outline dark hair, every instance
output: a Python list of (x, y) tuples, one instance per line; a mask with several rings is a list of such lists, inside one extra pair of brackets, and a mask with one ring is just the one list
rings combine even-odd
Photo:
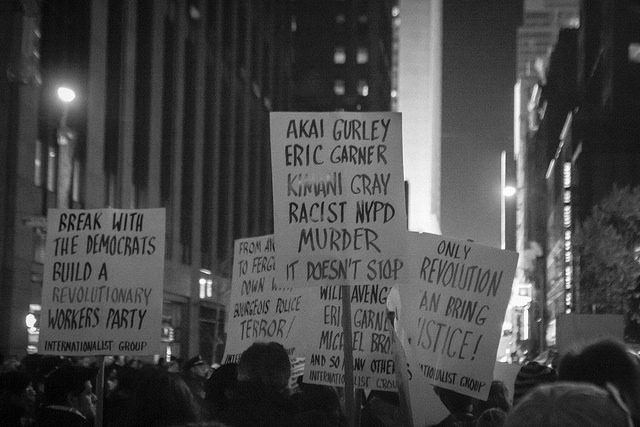
[(95, 369), (87, 368), (82, 366), (68, 365), (64, 365), (52, 371), (46, 378), (44, 386), (45, 394), (45, 400), (47, 404), (51, 404), (66, 405), (68, 393), (74, 396), (80, 395), (85, 389), (86, 381), (94, 381), (97, 373)]
[(433, 389), (447, 409), (453, 414), (466, 412), (472, 409), (473, 399), (471, 396), (465, 395), (452, 390), (446, 389), (438, 386), (434, 386)]
[(475, 401), (475, 413), (479, 415), (491, 408), (497, 408), (507, 413), (511, 410), (511, 404), (508, 397), (508, 391), (506, 386), (502, 381), (494, 380), (491, 384), (488, 397), (486, 401), (478, 400)]
[(559, 376), (561, 380), (567, 381), (588, 382), (604, 388), (608, 382), (618, 388), (624, 400), (629, 405), (636, 418), (640, 413), (640, 370), (637, 359), (627, 349), (625, 345), (615, 340), (605, 339), (584, 347), (583, 351), (569, 353), (563, 356), (559, 365)]
[(539, 385), (555, 382), (557, 379), (557, 374), (556, 370), (550, 367), (546, 366), (532, 360), (521, 367), (515, 379), (513, 403), (515, 405), (529, 392)]
[(8, 371), (0, 374), (0, 393), (4, 393), (4, 392), (15, 395), (19, 395), (24, 392), (27, 387), (31, 382), (31, 378), (25, 373), (21, 371)]
[(206, 395), (205, 399), (212, 413), (220, 411), (226, 410), (229, 404), (229, 397), (233, 394), (237, 381), (238, 365), (235, 363), (227, 363), (214, 370), (206, 383), (205, 388)]
[(612, 427), (626, 427), (628, 422), (625, 412), (605, 390), (594, 385), (583, 383), (575, 383), (559, 382), (540, 386), (524, 397), (520, 403), (513, 408), (505, 423), (505, 427), (527, 427), (550, 426), (579, 427), (597, 427), (605, 425)]
[(503, 426), (507, 417), (507, 412), (501, 409), (496, 407), (492, 407), (487, 409), (480, 414), (477, 419), (475, 425), (477, 427), (499, 427)]
[(198, 421), (199, 408), (189, 388), (179, 374), (167, 372), (154, 366), (145, 366), (140, 370), (140, 374), (126, 411), (122, 425), (129, 426), (169, 426)]
[(263, 343), (259, 342), (253, 344), (246, 350), (241, 355), (238, 366), (238, 381), (250, 381), (259, 383), (265, 386), (272, 387), (279, 390), (286, 388), (291, 374), (291, 364), (287, 352), (281, 344), (275, 342)]

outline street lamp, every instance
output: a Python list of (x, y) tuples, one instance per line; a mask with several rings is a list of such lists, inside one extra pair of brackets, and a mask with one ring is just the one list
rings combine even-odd
[(70, 206), (73, 171), (74, 154), (76, 134), (67, 124), (67, 118), (70, 106), (76, 98), (76, 92), (68, 86), (61, 86), (57, 88), (57, 95), (62, 104), (63, 108), (57, 131), (58, 159), (57, 203), (57, 207), (62, 208), (69, 208)]
[(516, 187), (512, 184), (513, 180), (515, 163), (512, 157), (508, 158), (506, 151), (501, 151), (501, 185), (500, 189), (501, 203), (501, 249), (515, 250), (515, 244), (512, 237), (507, 243), (507, 232), (513, 228), (515, 231), (515, 219), (509, 214), (513, 214), (513, 206), (515, 205), (510, 205), (512, 208), (508, 212), (507, 203), (511, 201), (518, 191)]
[(57, 93), (58, 97), (64, 104), (68, 104), (72, 102), (76, 98), (76, 94), (74, 90), (70, 88), (63, 86), (59, 87), (58, 86)]
[(506, 185), (503, 189), (504, 195), (504, 197), (509, 198), (514, 197), (517, 191), (516, 187), (510, 185)]

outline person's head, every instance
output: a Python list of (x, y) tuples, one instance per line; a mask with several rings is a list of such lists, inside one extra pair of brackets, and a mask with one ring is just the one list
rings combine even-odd
[(498, 408), (507, 413), (511, 408), (511, 404), (508, 395), (508, 391), (506, 386), (501, 380), (493, 380), (490, 387), (489, 395), (486, 401), (476, 400), (475, 403), (475, 413), (480, 414), (491, 408)]
[(15, 402), (19, 402), (26, 405), (34, 403), (36, 395), (31, 379), (27, 374), (21, 371), (10, 371), (8, 372), (0, 373), (0, 396), (6, 397)]
[(199, 355), (197, 355), (187, 361), (184, 367), (184, 371), (188, 372), (192, 375), (203, 378), (208, 378), (211, 371), (211, 368), (207, 362)]
[(228, 363), (221, 366), (213, 371), (207, 382), (205, 387), (206, 395), (206, 401), (213, 413), (227, 409), (229, 401), (233, 396), (237, 381), (238, 365), (235, 363)]
[(463, 394), (436, 386), (434, 386), (434, 391), (441, 401), (449, 411), (451, 414), (469, 413), (473, 410), (473, 398)]
[(554, 369), (534, 361), (530, 361), (521, 367), (515, 379), (513, 405), (516, 405), (529, 391), (533, 390), (536, 386), (557, 381), (557, 373)]
[(540, 426), (585, 427), (598, 427), (602, 426), (617, 427), (629, 427), (630, 419), (625, 411), (611, 394), (606, 390), (590, 384), (580, 383), (556, 382), (558, 383), (541, 385), (529, 393), (515, 406), (507, 417), (504, 427), (536, 427)]
[(152, 366), (141, 368), (126, 413), (124, 425), (129, 426), (138, 426), (142, 425), (155, 426), (162, 426), (181, 425), (185, 423), (198, 421), (200, 410), (191, 391), (181, 376)]
[(337, 423), (339, 420), (343, 420), (344, 416), (341, 408), (339, 395), (333, 387), (325, 385), (311, 384), (302, 382), (299, 386), (299, 392), (294, 395), (300, 410), (303, 412), (321, 413), (325, 416), (327, 420), (331, 420)]
[(289, 358), (285, 349), (281, 344), (273, 342), (267, 343), (254, 343), (246, 350), (241, 355), (238, 366), (238, 381), (253, 382), (281, 391), (287, 389), (288, 383), (291, 373), (291, 366)]
[(487, 409), (480, 414), (476, 420), (475, 425), (477, 427), (502, 427), (504, 424), (508, 413), (498, 407), (492, 407)]
[(95, 380), (96, 372), (92, 369), (80, 366), (66, 365), (58, 368), (49, 374), (45, 380), (44, 389), (46, 403), (50, 405), (60, 405), (74, 408), (88, 419), (92, 420), (95, 416), (96, 406), (96, 397), (93, 391), (92, 381)]
[(629, 352), (625, 345), (613, 340), (602, 340), (585, 347), (582, 351), (569, 353), (563, 356), (559, 365), (559, 376), (562, 381), (588, 382), (604, 388), (608, 382), (613, 384), (619, 391), (636, 418), (640, 418), (640, 369), (637, 358)]

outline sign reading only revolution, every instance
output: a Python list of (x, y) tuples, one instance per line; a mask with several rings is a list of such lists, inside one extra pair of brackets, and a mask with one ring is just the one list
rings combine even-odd
[(238, 363), (241, 353), (253, 343), (258, 341), (267, 342), (274, 341), (283, 345), (290, 356), (304, 356), (304, 350), (299, 347), (302, 340), (302, 323), (309, 314), (306, 308), (305, 289), (279, 287), (275, 279), (276, 266), (275, 262), (276, 254), (273, 235), (263, 236), (236, 240), (234, 247), (231, 300), (227, 325), (227, 339), (225, 350), (224, 363)]
[(271, 140), (275, 238), (278, 249), (276, 281), (284, 286), (354, 285), (405, 283), (405, 266), (403, 260), (405, 248), (406, 218), (402, 161), (401, 113), (283, 113), (271, 113)]
[(400, 289), (401, 303), (400, 319), (405, 330), (417, 365), (416, 369), (424, 375), (429, 383), (485, 400), (489, 392), (503, 320), (511, 292), (518, 254), (465, 241), (424, 233), (409, 233), (410, 273), (412, 286), (405, 286)]
[(44, 354), (75, 355), (148, 355), (160, 353), (160, 340), (164, 267), (165, 209), (126, 210), (108, 209), (84, 210), (67, 210), (49, 209), (47, 220), (47, 241), (42, 294), (42, 313), (40, 335), (40, 351)]

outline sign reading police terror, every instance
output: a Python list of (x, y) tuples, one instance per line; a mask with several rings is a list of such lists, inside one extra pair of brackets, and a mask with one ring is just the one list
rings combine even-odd
[(286, 286), (298, 287), (327, 285), (390, 284), (405, 281), (404, 244), (406, 225), (400, 113), (288, 113), (271, 113), (272, 177), (273, 181), (275, 238), (278, 246), (278, 268), (276, 281)]
[(160, 340), (164, 267), (165, 209), (126, 210), (110, 209), (82, 210), (67, 210), (49, 209), (47, 220), (47, 241), (42, 294), (42, 314), (40, 334), (41, 353), (65, 355), (148, 355), (160, 353)]
[(308, 305), (311, 309), (305, 322), (307, 341), (304, 382), (344, 387), (344, 334), (342, 324), (342, 291), (347, 289), (351, 307), (353, 364), (354, 387), (390, 391), (396, 391), (395, 365), (392, 350), (392, 344), (389, 332), (393, 327), (386, 314), (386, 300), (391, 286), (377, 285), (358, 285), (346, 288), (339, 286), (322, 286), (313, 288)]
[(235, 240), (232, 278), (231, 301), (227, 326), (227, 339), (225, 349), (224, 363), (237, 363), (242, 352), (255, 342), (267, 342), (274, 341), (283, 345), (290, 356), (305, 356), (300, 346), (301, 340), (301, 323), (308, 314), (305, 309), (305, 289), (298, 289), (279, 287), (275, 279), (276, 265), (276, 253), (273, 235), (252, 238)]
[(486, 400), (493, 375), (496, 354), (505, 313), (510, 296), (518, 254), (438, 235), (409, 233), (408, 253), (412, 254), (409, 265), (412, 286), (404, 286), (400, 291), (402, 306), (400, 317), (416, 360), (417, 370), (424, 375), (429, 383), (475, 397)]

